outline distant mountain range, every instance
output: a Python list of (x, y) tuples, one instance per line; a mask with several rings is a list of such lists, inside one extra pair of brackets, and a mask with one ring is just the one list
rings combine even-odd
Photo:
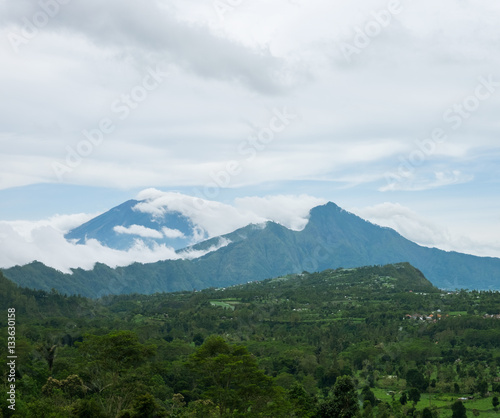
[[(311, 209), (308, 225), (301, 231), (295, 231), (273, 222), (257, 225), (250, 225), (225, 235), (207, 240), (179, 251), (205, 250), (218, 244), (223, 239), (231, 242), (225, 246), (196, 259), (170, 260), (147, 264), (136, 263), (129, 266), (114, 269), (99, 263), (90, 271), (75, 269), (72, 274), (64, 274), (37, 262), (4, 270), (6, 276), (22, 286), (47, 290), (54, 288), (60, 292), (95, 297), (108, 294), (149, 293), (199, 289), (209, 287), (221, 287), (274, 277), (290, 273), (310, 272), (342, 267), (347, 268), (408, 262), (420, 270), (436, 287), (448, 289), (462, 288), (500, 290), (500, 258), (475, 256), (420, 246), (404, 238), (394, 230), (378, 226), (342, 209), (333, 203)], [(79, 232), (88, 231), (86, 236), (103, 234), (102, 239), (106, 240), (106, 234), (117, 225), (116, 219), (108, 219), (106, 215), (82, 226)], [(163, 223), (158, 223), (157, 229), (165, 225), (172, 230), (172, 222), (189, 238), (191, 225), (179, 215), (174, 215)], [(132, 209), (135, 203), (131, 201), (116, 213), (120, 215)], [(139, 221), (124, 220), (122, 227), (127, 227)], [(76, 240), (78, 236), (74, 230), (70, 234)]]
[(191, 219), (178, 211), (166, 210), (159, 214), (154, 214), (142, 211), (138, 209), (140, 203), (144, 201), (130, 200), (122, 204), (70, 231), (64, 237), (81, 244), (90, 239), (94, 239), (108, 247), (121, 250), (131, 249), (139, 239), (149, 247), (164, 244), (175, 249), (183, 248), (206, 237), (206, 232), (194, 225)]

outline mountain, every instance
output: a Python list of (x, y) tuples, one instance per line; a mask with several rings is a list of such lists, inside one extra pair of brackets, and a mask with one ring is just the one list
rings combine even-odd
[(150, 247), (163, 244), (176, 249), (184, 248), (203, 237), (203, 232), (193, 224), (190, 218), (177, 211), (166, 211), (156, 214), (138, 210), (138, 205), (145, 201), (130, 200), (122, 204), (70, 231), (65, 235), (66, 239), (75, 241), (79, 244), (84, 244), (87, 239), (94, 239), (108, 247), (121, 250), (130, 249), (139, 240)]
[[(436, 287), (448, 289), (463, 288), (500, 290), (500, 258), (479, 257), (420, 246), (406, 239), (392, 229), (380, 227), (362, 219), (332, 203), (311, 209), (308, 225), (301, 231), (294, 231), (274, 222), (268, 222), (263, 225), (250, 225), (223, 236), (230, 244), (194, 260), (170, 260), (149, 264), (134, 264), (114, 269), (98, 263), (91, 272), (76, 268), (71, 275), (62, 273), (37, 263), (5, 270), (6, 276), (22, 286), (39, 288), (49, 290), (53, 288), (66, 293), (78, 293), (85, 296), (98, 297), (106, 294), (145, 293), (165, 292), (226, 286), (274, 277), (290, 273), (310, 272), (342, 267), (346, 268), (407, 262), (418, 268)], [(193, 246), (187, 249), (204, 249), (217, 243), (220, 237)]]

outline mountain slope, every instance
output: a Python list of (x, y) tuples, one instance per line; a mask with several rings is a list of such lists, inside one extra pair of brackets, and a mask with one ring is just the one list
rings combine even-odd
[(87, 239), (95, 239), (105, 246), (121, 250), (126, 250), (132, 247), (137, 240), (141, 240), (147, 245), (164, 244), (175, 249), (181, 249), (192, 243), (195, 236), (200, 234), (189, 218), (176, 211), (168, 211), (158, 216), (136, 210), (136, 206), (142, 201), (130, 200), (96, 217), (65, 234), (66, 239), (75, 241), (79, 244), (84, 244)]
[[(60, 291), (96, 297), (104, 294), (143, 293), (197, 289), (214, 286), (220, 287), (305, 271), (317, 271), (342, 267), (346, 268), (408, 262), (420, 270), (435, 286), (443, 288), (500, 289), (500, 259), (474, 256), (422, 247), (406, 239), (393, 230), (372, 224), (331, 203), (311, 209), (309, 222), (303, 231), (293, 231), (273, 222), (262, 225), (250, 225), (223, 236), (232, 243), (195, 260), (172, 260), (143, 265), (137, 263), (127, 267), (114, 269), (99, 264), (91, 271), (76, 269), (72, 275), (66, 275), (38, 264), (4, 270), (7, 277), (24, 286), (48, 289), (54, 287)], [(215, 243), (214, 239), (194, 246), (190, 249), (202, 249)]]

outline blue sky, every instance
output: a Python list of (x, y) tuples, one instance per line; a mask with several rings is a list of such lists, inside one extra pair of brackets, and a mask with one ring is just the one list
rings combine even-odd
[[(392, 227), (419, 243), (483, 255), (500, 256), (500, 216), (499, 159), (500, 102), (499, 3), (466, 0), (378, 1), (284, 0), (251, 2), (155, 0), (142, 4), (129, 0), (66, 2), (55, 0), (50, 10), (33, 0), (6, 0), (0, 4), (0, 90), (4, 99), (0, 105), (0, 220), (8, 227), (12, 221), (42, 221), (57, 215), (98, 214), (152, 187), (231, 204), (244, 196), (305, 195), (330, 200), (372, 221)], [(9, 233), (0, 234), (0, 246), (8, 246)]]

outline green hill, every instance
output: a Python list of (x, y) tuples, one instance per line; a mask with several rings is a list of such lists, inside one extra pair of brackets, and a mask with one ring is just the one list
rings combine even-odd
[[(210, 417), (258, 416), (319, 418), (330, 414), (341, 394), (347, 386), (352, 406), (358, 405), (363, 416), (452, 416), (451, 406), (462, 397), (468, 415), (497, 416), (494, 406), (500, 387), (496, 380), (500, 370), (500, 299), (499, 292), (444, 292), (437, 289), (416, 269), (406, 262), (390, 265), (331, 269), (314, 273), (303, 272), (245, 284), (194, 291), (145, 295), (131, 294), (89, 299), (17, 287), (0, 273), (0, 307), (16, 309), (16, 410), (13, 414), (5, 396), (0, 399), (0, 416), (35, 418), (43, 416), (64, 417), (137, 417), (141, 416)], [(7, 347), (7, 332), (0, 334), (0, 345)], [(0, 322), (0, 328), (6, 330), (7, 315)], [(8, 391), (4, 378), (3, 391)]]

